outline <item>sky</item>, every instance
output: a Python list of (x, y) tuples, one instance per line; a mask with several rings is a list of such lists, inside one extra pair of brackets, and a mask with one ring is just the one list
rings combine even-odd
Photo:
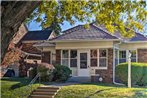
[[(78, 25), (85, 24), (85, 22), (77, 22), (73, 25), (70, 25), (70, 23), (66, 21), (64, 21), (62, 26), (61, 24), (62, 31), (66, 30), (73, 27)], [(28, 24), (30, 25), (27, 25), (29, 31), (41, 30), (42, 28), (41, 29), (40, 24), (34, 21), (33, 21)]]

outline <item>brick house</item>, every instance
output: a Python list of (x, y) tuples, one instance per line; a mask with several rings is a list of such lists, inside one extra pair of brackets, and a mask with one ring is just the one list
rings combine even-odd
[[(31, 63), (35, 61), (38, 61), (36, 62), (41, 63), (42, 55), (43, 55), (40, 50), (33, 46), (35, 44), (41, 43), (55, 37), (56, 36), (54, 32), (48, 28), (47, 28), (43, 30), (32, 31), (28, 31), (22, 38), (17, 45), (17, 47), (19, 47), (21, 51), (25, 53), (26, 55), (27, 53), (26, 61), (30, 63)], [(48, 57), (46, 54), (46, 58)], [(45, 53), (47, 54), (50, 52)]]
[(96, 77), (102, 77), (104, 83), (105, 82), (109, 82), (109, 83), (114, 81), (115, 67), (118, 64), (123, 62), (127, 62), (127, 57), (130, 50), (132, 54), (132, 62), (142, 62), (147, 63), (147, 38), (144, 36), (138, 33), (132, 38), (130, 39), (123, 39), (117, 32), (113, 35), (108, 32), (105, 28), (101, 26), (97, 26), (94, 24), (90, 24), (90, 28), (89, 29), (85, 29), (83, 25), (79, 25), (63, 32), (63, 34), (54, 38), (49, 41), (46, 41), (42, 43), (36, 44), (34, 46), (41, 50), (44, 55), (42, 57), (43, 62), (45, 62), (53, 64), (59, 64), (67, 66), (72, 70), (72, 76), (76, 76), (89, 77), (94, 81), (97, 81)]

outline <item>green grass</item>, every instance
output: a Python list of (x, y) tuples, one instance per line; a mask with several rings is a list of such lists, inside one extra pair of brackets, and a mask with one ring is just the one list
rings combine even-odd
[[(97, 83), (95, 84), (79, 84), (75, 85), (67, 86), (62, 87), (61, 89), (55, 97), (56, 98), (147, 98), (147, 89), (142, 87), (142, 88), (139, 87), (129, 88), (122, 86), (118, 86), (111, 84)], [(2, 88), (1, 96), (2, 94), (1, 98), (22, 98), (20, 95), (22, 94), (26, 94), (26, 96), (24, 98), (28, 98), (27, 97), (31, 92), (30, 90), (26, 90), (27, 86), (30, 81), (29, 79), (25, 78), (3, 78), (1, 81), (1, 90)], [(37, 84), (33, 84), (33, 89), (37, 88), (40, 85), (36, 83)], [(51, 84), (53, 83), (50, 83), (47, 85)]]
[(78, 85), (74, 85), (62, 87), (61, 89), (55, 97), (56, 98), (147, 98), (147, 90), (144, 88), (129, 88), (121, 86), (122, 87), (118, 86), (120, 87), (114, 85), (102, 84), (82, 84)]
[[(25, 98), (27, 98), (27, 97), (31, 92), (31, 90), (26, 88), (29, 88), (27, 86), (30, 82), (31, 80), (27, 78), (4, 78), (2, 79), (1, 80), (1, 98), (21, 98), (19, 97), (23, 94), (25, 94)], [(34, 89), (38, 87), (40, 85), (36, 83), (37, 84), (33, 84), (32, 87), (32, 89)]]

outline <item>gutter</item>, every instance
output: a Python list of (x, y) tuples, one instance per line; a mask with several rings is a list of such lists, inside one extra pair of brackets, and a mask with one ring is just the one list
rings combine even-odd
[(115, 66), (116, 68), (115, 63), (115, 49), (118, 49), (117, 45), (118, 46), (123, 42), (121, 41), (118, 43), (113, 45), (113, 83), (117, 85), (126, 85), (122, 83), (119, 83), (115, 82)]

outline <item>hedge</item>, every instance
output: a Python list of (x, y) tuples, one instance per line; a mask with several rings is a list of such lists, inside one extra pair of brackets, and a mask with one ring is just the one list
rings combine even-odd
[[(131, 65), (131, 80), (133, 81), (131, 81), (133, 85), (136, 85), (143, 86), (147, 85), (147, 63), (138, 63), (132, 62)], [(128, 63), (122, 63), (116, 66), (116, 79), (118, 79), (125, 84), (127, 84), (128, 78)]]

